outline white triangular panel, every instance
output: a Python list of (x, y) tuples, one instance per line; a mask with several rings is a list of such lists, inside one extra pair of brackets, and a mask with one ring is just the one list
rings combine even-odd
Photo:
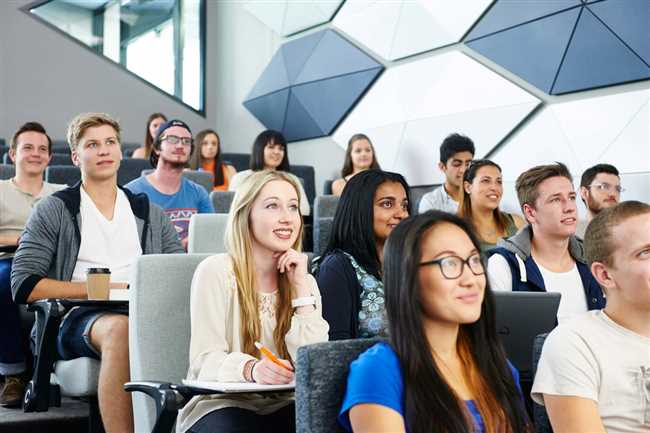
[(298, 1), (294, 0), (246, 0), (243, 7), (267, 26), (280, 35), (285, 36), (301, 31), (328, 21), (339, 6), (343, 0), (302, 0)]
[(387, 1), (347, 0), (333, 21), (335, 26), (384, 58), (394, 60), (457, 42), (480, 16), (492, 0), (474, 0), (467, 2), (443, 0), (393, 0)]
[(638, 111), (632, 120), (617, 138), (601, 156), (600, 161), (614, 164), (621, 173), (627, 173), (650, 172), (650, 103), (646, 102), (642, 108)]

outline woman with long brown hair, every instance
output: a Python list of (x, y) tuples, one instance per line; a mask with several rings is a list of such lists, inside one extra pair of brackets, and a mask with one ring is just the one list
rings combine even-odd
[(157, 134), (157, 131), (160, 125), (168, 121), (167, 117), (162, 113), (154, 113), (149, 116), (146, 124), (145, 133), (145, 137), (143, 146), (136, 149), (132, 154), (132, 158), (138, 158), (149, 159), (150, 155), (151, 155), (153, 143)]
[(360, 172), (369, 169), (381, 169), (377, 161), (375, 150), (368, 136), (360, 133), (354, 135), (349, 139), (344, 161), (343, 167), (341, 171), (341, 177), (332, 183), (332, 195), (341, 196), (343, 190), (348, 181), (355, 175)]
[[(230, 382), (254, 382), (262, 384), (286, 384), (294, 379), (292, 364), (299, 346), (328, 340), (328, 323), (322, 318), (320, 294), (315, 280), (307, 271), (307, 255), (300, 253), (303, 228), (298, 185), (292, 176), (280, 171), (263, 170), (251, 174), (237, 190), (231, 208), (226, 229), (226, 253), (209, 257), (198, 266), (193, 279), (190, 304), (191, 332), (188, 379)], [(295, 419), (292, 393), (282, 393), (264, 397), (258, 394), (245, 394), (195, 397), (180, 411), (178, 424), (180, 432), (274, 432), (295, 432)], [(279, 366), (261, 354), (254, 342), (259, 342), (278, 356), (285, 366)]]
[(227, 163), (221, 159), (221, 143), (220, 138), (216, 131), (209, 129), (199, 131), (195, 138), (195, 143), (197, 143), (197, 148), (193, 155), (189, 166), (194, 170), (201, 170), (209, 172), (213, 175), (213, 190), (228, 191), (230, 180), (237, 172), (234, 166)]

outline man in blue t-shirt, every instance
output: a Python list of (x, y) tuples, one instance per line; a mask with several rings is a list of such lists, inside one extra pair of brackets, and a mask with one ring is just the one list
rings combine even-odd
[(188, 162), (194, 148), (191, 130), (182, 120), (171, 120), (161, 125), (158, 129), (150, 157), (151, 165), (157, 168), (150, 175), (143, 176), (128, 183), (126, 187), (133, 192), (146, 194), (152, 202), (162, 207), (174, 225), (183, 246), (187, 250), (189, 220), (194, 213), (213, 213), (214, 211), (206, 190), (199, 185), (183, 177), (182, 173)]

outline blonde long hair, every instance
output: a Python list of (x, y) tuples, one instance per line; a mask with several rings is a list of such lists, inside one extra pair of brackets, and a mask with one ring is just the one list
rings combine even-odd
[[(299, 201), (300, 197), (299, 187), (295, 179), (286, 173), (281, 171), (262, 170), (254, 173), (247, 178), (237, 190), (229, 213), (226, 230), (225, 242), (226, 248), (233, 261), (233, 266), (237, 284), (237, 288), (241, 317), (240, 330), (243, 352), (259, 357), (259, 351), (253, 344), (261, 337), (261, 326), (258, 310), (258, 295), (255, 289), (256, 279), (252, 253), (252, 231), (250, 225), (250, 216), (253, 203), (265, 185), (271, 181), (280, 180), (288, 183), (294, 188)], [(284, 339), (290, 327), (292, 312), (291, 302), (293, 290), (285, 274), (280, 274), (278, 280), (278, 303), (276, 313), (276, 325), (273, 335), (274, 342), (280, 356), (284, 359), (290, 359)], [(303, 227), (302, 222), (297, 238), (292, 247), (297, 251), (301, 250)]]

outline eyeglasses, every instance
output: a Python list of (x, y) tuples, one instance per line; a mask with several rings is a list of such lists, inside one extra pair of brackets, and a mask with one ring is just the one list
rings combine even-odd
[(626, 190), (619, 185), (614, 185), (607, 183), (601, 183), (599, 184), (593, 184), (588, 187), (591, 188), (595, 188), (605, 192), (611, 192), (614, 190), (619, 194), (625, 191)]
[(453, 255), (430, 261), (420, 263), (419, 266), (438, 265), (440, 268), (443, 275), (446, 279), (457, 279), (462, 275), (465, 265), (467, 265), (472, 273), (477, 276), (485, 274), (485, 270), (483, 264), (480, 254), (473, 254), (465, 260), (458, 256)]
[(180, 137), (173, 135), (169, 135), (162, 138), (161, 137), (161, 141), (164, 140), (168, 141), (171, 145), (178, 144), (180, 140), (181, 141), (183, 145), (188, 146), (193, 144), (193, 139), (190, 137)]

